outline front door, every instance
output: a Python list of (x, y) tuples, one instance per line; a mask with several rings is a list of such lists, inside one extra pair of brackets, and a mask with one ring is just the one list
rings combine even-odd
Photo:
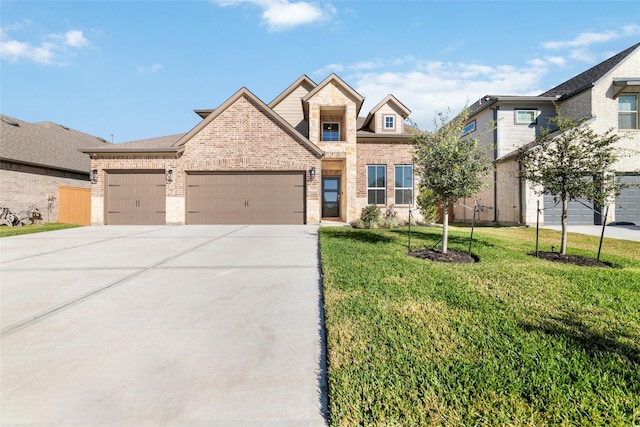
[(340, 217), (339, 201), (340, 201), (340, 177), (322, 177), (322, 217), (329, 218), (336, 218)]

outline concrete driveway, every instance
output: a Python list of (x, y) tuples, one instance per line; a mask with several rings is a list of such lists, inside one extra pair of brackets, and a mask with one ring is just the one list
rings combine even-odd
[(0, 239), (0, 290), (1, 350), (0, 421), (1, 425), (116, 426), (172, 425), (179, 426), (326, 426), (326, 377), (317, 236), (317, 226), (108, 226), (88, 227)]

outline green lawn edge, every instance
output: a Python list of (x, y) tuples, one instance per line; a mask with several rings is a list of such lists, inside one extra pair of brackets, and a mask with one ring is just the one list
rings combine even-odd
[[(475, 264), (447, 264), (407, 257), (407, 229), (387, 230), (358, 230), (328, 227), (320, 229), (320, 239), (328, 361), (329, 415), (332, 426), (371, 425), (387, 426), (444, 425), (574, 425), (587, 426), (640, 424), (640, 243), (605, 238), (601, 258), (616, 268), (579, 267), (547, 261), (528, 255), (535, 250), (535, 229), (507, 227), (476, 228), (472, 251), (481, 261)], [(592, 257), (597, 255), (598, 237), (569, 234), (569, 253)], [(412, 249), (437, 246), (441, 228), (412, 227)], [(452, 226), (450, 249), (468, 250), (469, 228)], [(559, 231), (540, 230), (541, 251), (559, 245)]]

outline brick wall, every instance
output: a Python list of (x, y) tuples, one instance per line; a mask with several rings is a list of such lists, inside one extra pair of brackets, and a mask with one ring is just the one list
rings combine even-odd
[[(186, 143), (183, 153), (176, 155), (153, 155), (105, 156), (92, 160), (92, 169), (98, 169), (98, 183), (92, 186), (92, 223), (99, 223), (104, 199), (105, 170), (116, 169), (141, 170), (145, 169), (156, 170), (173, 169), (173, 181), (167, 184), (167, 223), (185, 223), (186, 172), (193, 171), (306, 171), (313, 167), (320, 171), (320, 160), (289, 133), (282, 124), (266, 116), (250, 98), (241, 97)], [(319, 193), (320, 177), (307, 181), (307, 223), (315, 223), (319, 222)]]
[(61, 185), (84, 188), (89, 188), (90, 184), (88, 174), (84, 174), (26, 165), (3, 161), (0, 165), (0, 207), (9, 207), (13, 213), (18, 213), (32, 206), (38, 208), (42, 215), (44, 222), (57, 222), (59, 207), (59, 186)]
[[(410, 142), (394, 143), (386, 141), (367, 141), (357, 143), (357, 189), (356, 193), (358, 217), (361, 209), (367, 205), (367, 165), (386, 165), (386, 207), (395, 203), (395, 165), (402, 165), (413, 164), (413, 147)], [(404, 218), (408, 217), (408, 212), (409, 206), (395, 206), (399, 215)], [(414, 209), (419, 180), (415, 168), (414, 169)], [(418, 216), (418, 211), (413, 214)]]

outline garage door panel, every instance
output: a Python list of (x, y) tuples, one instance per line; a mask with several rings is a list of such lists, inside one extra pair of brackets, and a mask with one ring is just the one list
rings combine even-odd
[(203, 174), (193, 173), (187, 175), (187, 223), (194, 224), (303, 224), (305, 219), (304, 180), (304, 173), (283, 173), (279, 172), (251, 173), (217, 173)]
[[(595, 221), (595, 212), (590, 208), (591, 204), (586, 200), (579, 201), (572, 201), (568, 203), (567, 218), (567, 224), (588, 224), (593, 225)], [(551, 195), (544, 195), (544, 222), (546, 225), (557, 224), (561, 224), (561, 219), (562, 207), (560, 202), (556, 205)]]
[(164, 171), (133, 171), (121, 172), (107, 171), (106, 178), (106, 184), (105, 223), (113, 225), (160, 225), (166, 223), (166, 189)]
[(622, 189), (620, 196), (617, 198), (615, 206), (615, 221), (631, 223), (638, 225), (640, 224), (640, 186), (640, 175), (633, 175), (624, 175), (618, 178), (619, 182), (632, 186)]

